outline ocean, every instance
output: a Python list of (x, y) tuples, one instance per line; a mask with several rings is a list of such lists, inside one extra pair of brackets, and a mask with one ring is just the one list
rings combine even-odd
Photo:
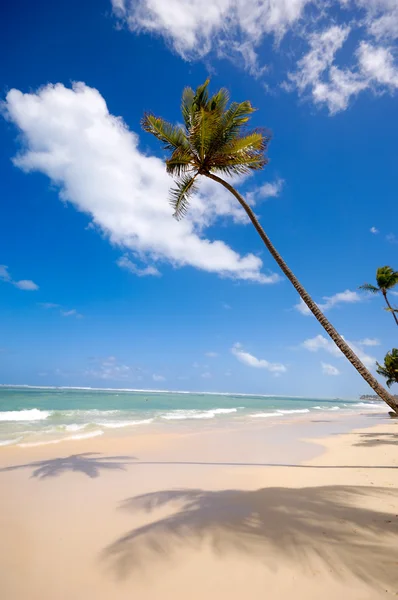
[(341, 399), (329, 399), (257, 395), (123, 390), (74, 388), (22, 387), (0, 386), (0, 446), (12, 445), (29, 446), (95, 437), (116, 429), (132, 433), (150, 426), (165, 427), (186, 425), (195, 426), (214, 425), (221, 426), (232, 422), (236, 425), (266, 418), (269, 423), (290, 417), (333, 412), (348, 414), (366, 412), (385, 408), (384, 402)]

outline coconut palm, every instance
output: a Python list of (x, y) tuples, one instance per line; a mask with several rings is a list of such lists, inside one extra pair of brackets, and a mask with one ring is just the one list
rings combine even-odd
[(290, 281), (308, 307), (338, 347), (372, 388), (394, 411), (398, 413), (398, 403), (368, 370), (320, 310), (279, 254), (264, 231), (250, 206), (233, 186), (219, 175), (230, 177), (260, 170), (268, 163), (265, 153), (270, 139), (268, 134), (258, 129), (247, 131), (246, 126), (254, 109), (249, 101), (229, 103), (229, 95), (227, 89), (220, 89), (214, 96), (209, 96), (208, 88), (209, 79), (195, 91), (188, 87), (184, 89), (181, 107), (184, 125), (174, 125), (150, 113), (145, 114), (142, 123), (143, 129), (155, 136), (169, 153), (166, 163), (166, 171), (176, 179), (176, 185), (171, 190), (171, 203), (174, 209), (174, 216), (180, 220), (188, 210), (190, 198), (197, 189), (200, 178), (206, 177), (220, 184), (234, 196), (243, 208), (263, 242), (283, 272)]
[(389, 388), (394, 383), (398, 383), (398, 349), (394, 348), (393, 347), (392, 351), (387, 353), (384, 359), (384, 367), (377, 363), (377, 373), (381, 375), (386, 378), (386, 383)]
[(390, 266), (385, 266), (377, 269), (376, 274), (376, 278), (377, 286), (367, 283), (359, 287), (359, 289), (375, 294), (381, 293), (383, 296), (387, 305), (387, 310), (392, 314), (397, 325), (398, 323), (397, 310), (392, 308), (388, 299), (387, 294), (388, 291), (398, 284), (398, 271), (394, 271)]

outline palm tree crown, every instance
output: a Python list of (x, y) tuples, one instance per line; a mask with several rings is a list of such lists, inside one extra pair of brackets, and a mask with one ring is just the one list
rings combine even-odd
[(373, 293), (385, 293), (396, 285), (398, 284), (398, 271), (394, 271), (390, 266), (385, 266), (377, 269), (376, 273), (376, 277), (377, 287), (371, 284), (366, 283), (358, 288)]
[(397, 326), (398, 324), (397, 310), (391, 307), (387, 294), (388, 290), (391, 290), (394, 286), (398, 284), (398, 271), (394, 271), (390, 266), (385, 266), (377, 269), (376, 274), (376, 278), (377, 286), (367, 283), (366, 283), (358, 288), (374, 294), (380, 293), (382, 294), (387, 305), (387, 310), (392, 314)]
[(229, 92), (223, 88), (209, 98), (208, 89), (209, 79), (194, 92), (189, 86), (183, 90), (181, 109), (185, 126), (174, 125), (147, 112), (142, 121), (142, 127), (161, 141), (170, 154), (166, 161), (167, 172), (176, 178), (176, 187), (171, 189), (171, 202), (177, 219), (183, 217), (187, 210), (190, 196), (196, 191), (196, 178), (200, 175), (206, 175), (211, 172), (229, 176), (246, 174), (252, 170), (260, 170), (267, 164), (266, 151), (270, 136), (260, 129), (248, 131), (244, 128), (255, 110), (249, 101), (229, 103)]
[(386, 383), (389, 388), (393, 383), (398, 383), (398, 349), (394, 348), (393, 347), (392, 351), (387, 353), (384, 360), (384, 367), (377, 362), (377, 373), (381, 375), (387, 379)]

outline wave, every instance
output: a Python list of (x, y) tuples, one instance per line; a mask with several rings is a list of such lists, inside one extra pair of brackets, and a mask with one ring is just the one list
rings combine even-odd
[(274, 412), (268, 413), (264, 412), (262, 413), (257, 413), (249, 415), (250, 417), (257, 418), (263, 418), (272, 417), (274, 416), (281, 417), (284, 415), (280, 412)]
[(15, 411), (10, 411), (0, 412), (0, 421), (35, 421), (47, 419), (50, 415), (52, 411), (45, 411), (35, 408), (30, 409)]
[(121, 428), (129, 426), (139, 425), (144, 424), (148, 424), (153, 422), (153, 419), (143, 419), (145, 420), (125, 421), (103, 422), (99, 422), (98, 425), (107, 428)]
[(87, 439), (103, 435), (104, 431), (100, 430), (90, 432), (81, 434), (77, 434), (70, 436), (62, 438), (58, 438), (53, 440), (34, 442), (29, 442), (17, 444), (21, 447), (33, 447), (40, 446), (44, 445), (57, 444), (64, 441), (78, 440)]
[(205, 411), (191, 410), (175, 410), (167, 413), (163, 415), (160, 415), (162, 419), (169, 420), (201, 419), (211, 419), (220, 414), (228, 414), (237, 412), (238, 408), (218, 408)]
[(306, 408), (305, 409), (287, 410), (282, 410), (284, 409), (278, 410), (278, 413), (283, 414), (308, 413), (310, 412), (310, 410)]
[(7, 446), (12, 444), (17, 443), (24, 438), (20, 437), (19, 438), (13, 439), (4, 440), (0, 441), (0, 446)]

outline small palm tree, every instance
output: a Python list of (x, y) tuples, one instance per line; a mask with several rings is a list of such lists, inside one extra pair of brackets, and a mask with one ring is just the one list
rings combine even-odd
[(171, 189), (171, 201), (176, 219), (181, 219), (187, 211), (190, 198), (197, 188), (200, 177), (206, 177), (218, 183), (232, 193), (245, 211), (263, 242), (283, 272), (290, 281), (308, 307), (338, 347), (372, 388), (394, 411), (398, 413), (398, 403), (368, 370), (323, 314), (279, 254), (264, 231), (251, 208), (235, 188), (218, 174), (226, 176), (240, 175), (263, 169), (268, 161), (265, 155), (270, 136), (260, 130), (247, 131), (245, 128), (254, 109), (249, 101), (229, 103), (229, 95), (227, 90), (221, 89), (210, 98), (208, 91), (209, 79), (195, 91), (188, 87), (183, 92), (181, 108), (184, 126), (174, 125), (149, 113), (145, 114), (142, 123), (143, 129), (156, 137), (170, 154), (166, 161), (166, 171), (176, 179), (176, 186)]
[(384, 367), (377, 363), (377, 373), (381, 375), (386, 378), (386, 383), (389, 388), (394, 383), (398, 383), (398, 349), (394, 348), (393, 347), (392, 351), (387, 353), (384, 359)]
[(377, 269), (376, 274), (376, 278), (377, 286), (367, 283), (359, 287), (359, 289), (375, 294), (381, 293), (383, 296), (387, 305), (387, 310), (392, 314), (397, 326), (398, 324), (397, 310), (392, 308), (388, 299), (387, 294), (388, 291), (398, 284), (398, 271), (394, 271), (390, 266), (385, 266)]

